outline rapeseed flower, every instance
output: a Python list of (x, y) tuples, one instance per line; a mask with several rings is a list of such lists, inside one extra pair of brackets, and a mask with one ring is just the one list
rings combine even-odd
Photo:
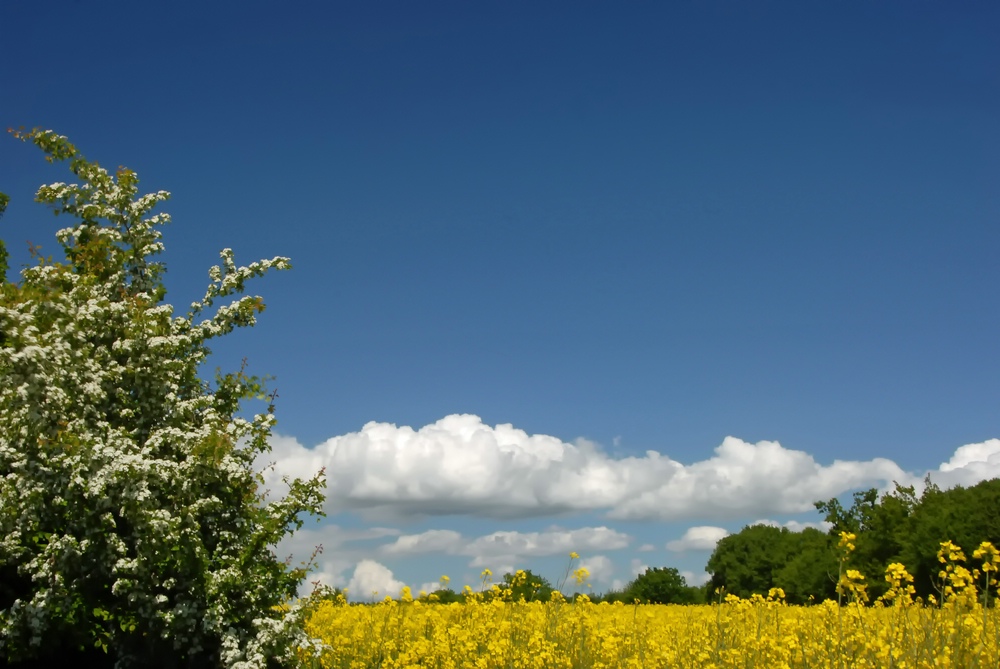
[[(548, 601), (512, 601), (499, 596), (485, 599), (466, 585), (467, 603), (403, 606), (391, 598), (368, 606), (339, 606), (325, 600), (313, 608), (305, 630), (327, 644), (318, 664), (324, 669), (439, 667), (443, 669), (550, 669), (682, 668), (689, 669), (842, 669), (999, 667), (1000, 659), (1000, 610), (967, 595), (976, 592), (974, 574), (957, 559), (961, 550), (953, 544), (943, 548), (950, 592), (925, 604), (913, 598), (913, 578), (901, 563), (891, 563), (884, 574), (890, 593), (867, 606), (866, 578), (858, 569), (842, 567), (841, 586), (852, 602), (847, 608), (830, 601), (808, 606), (789, 606), (780, 587), (745, 599), (719, 591), (722, 600), (710, 605), (694, 606), (595, 603), (584, 594), (569, 602), (557, 589)], [(981, 547), (972, 556), (977, 560), (994, 564), (995, 551)], [(980, 575), (992, 575), (992, 570), (980, 569)], [(570, 572), (577, 578), (585, 568)]]

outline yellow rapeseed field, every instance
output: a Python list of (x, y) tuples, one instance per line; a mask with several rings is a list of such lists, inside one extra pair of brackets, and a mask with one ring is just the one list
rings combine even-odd
[(364, 606), (349, 606), (342, 599), (319, 602), (308, 619), (307, 630), (328, 646), (313, 664), (328, 669), (350, 669), (427, 667), (499, 669), (504, 668), (788, 668), (1000, 668), (1000, 614), (989, 599), (1000, 558), (996, 549), (984, 542), (973, 554), (980, 566), (970, 570), (963, 565), (966, 556), (949, 541), (939, 551), (941, 597), (924, 602), (913, 599), (912, 579), (901, 564), (891, 564), (885, 575), (891, 590), (877, 601), (868, 603), (863, 576), (845, 566), (854, 536), (842, 536), (841, 599), (805, 607), (785, 605), (780, 588), (745, 600), (720, 593), (719, 602), (702, 606), (597, 604), (582, 596), (572, 603), (556, 593), (549, 602), (509, 601), (509, 592), (497, 587), (471, 595), (464, 604), (437, 604), (413, 599), (405, 589), (401, 598)]

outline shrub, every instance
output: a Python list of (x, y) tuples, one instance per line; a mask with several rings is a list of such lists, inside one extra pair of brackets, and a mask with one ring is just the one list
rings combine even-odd
[(48, 130), (14, 134), (39, 146), (49, 162), (67, 161), (79, 184), (57, 183), (40, 188), (35, 199), (76, 220), (55, 234), (65, 254), (65, 262), (42, 259), (21, 271), (19, 283), (0, 280), (0, 661), (42, 660), (97, 647), (119, 666), (260, 668), (292, 657), (291, 650), (305, 640), (295, 606), (287, 606), (306, 573), (278, 560), (272, 549), (279, 539), (301, 526), (303, 514), (321, 514), (323, 479), (293, 480), (285, 497), (264, 499), (254, 461), (268, 446), (274, 407), (246, 419), (241, 414), (245, 400), (267, 398), (262, 380), (241, 371), (217, 375), (212, 384), (200, 378), (197, 370), (209, 354), (208, 341), (253, 323), (264, 307), (261, 297), (242, 295), (247, 280), (291, 265), (283, 256), (237, 267), (230, 249), (223, 250), (204, 297), (180, 317), (164, 302), (163, 265), (152, 259), (163, 250), (159, 229), (170, 217), (150, 211), (170, 195), (164, 191), (138, 196), (136, 173), (120, 167), (114, 175), (84, 158), (67, 139)]

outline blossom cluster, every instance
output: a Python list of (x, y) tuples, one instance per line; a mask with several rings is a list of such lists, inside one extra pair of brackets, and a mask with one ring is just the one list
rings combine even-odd
[(285, 566), (272, 552), (278, 539), (302, 524), (302, 515), (321, 511), (323, 477), (292, 481), (286, 498), (264, 500), (254, 461), (268, 446), (274, 406), (247, 419), (240, 415), (244, 402), (266, 394), (261, 380), (241, 370), (204, 381), (197, 372), (209, 353), (208, 342), (239, 327), (252, 326), (264, 306), (259, 296), (241, 295), (248, 279), (291, 266), (283, 256), (237, 267), (230, 249), (223, 250), (203, 299), (180, 317), (164, 302), (163, 265), (153, 259), (163, 251), (160, 229), (170, 218), (150, 211), (170, 196), (164, 191), (139, 196), (135, 172), (120, 167), (114, 175), (86, 159), (63, 137), (46, 130), (20, 134), (40, 147), (50, 161), (67, 160), (79, 183), (42, 186), (35, 199), (76, 222), (56, 232), (66, 262), (43, 259), (21, 271), (19, 281), (0, 283), (0, 572), (0, 659), (32, 658), (56, 646), (99, 647), (114, 653), (122, 666), (162, 652), (220, 661), (224, 667), (258, 667), (304, 641), (296, 607), (274, 608), (293, 596), (306, 571)]

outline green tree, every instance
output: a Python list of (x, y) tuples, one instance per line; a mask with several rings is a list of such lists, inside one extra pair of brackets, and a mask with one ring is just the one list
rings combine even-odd
[(511, 597), (514, 602), (523, 599), (527, 601), (548, 601), (552, 595), (553, 589), (552, 585), (545, 577), (535, 574), (530, 570), (520, 570), (514, 573), (505, 573), (500, 584), (502, 588), (511, 590)]
[(867, 575), (871, 597), (878, 597), (888, 587), (882, 576), (890, 563), (901, 562), (914, 577), (914, 586), (919, 596), (937, 594), (936, 582), (940, 566), (936, 555), (942, 541), (952, 541), (966, 550), (968, 556), (984, 541), (1000, 544), (1000, 479), (987, 480), (970, 487), (957, 486), (943, 491), (928, 478), (919, 499), (913, 487), (897, 485), (893, 491), (880, 496), (875, 489), (855, 493), (853, 505), (846, 510), (836, 499), (815, 504), (833, 526), (830, 532), (834, 537), (844, 530), (856, 534), (855, 549), (849, 559), (849, 565)]
[(465, 601), (465, 595), (462, 593), (457, 593), (450, 588), (441, 588), (430, 593), (427, 597), (421, 598), (422, 601), (433, 602), (445, 604), (460, 603)]
[[(825, 515), (825, 520), (832, 525), (830, 535), (837, 537), (842, 531), (856, 534), (855, 548), (849, 559), (849, 565), (867, 576), (870, 597), (878, 597), (887, 590), (888, 585), (883, 576), (888, 565), (901, 560), (903, 551), (910, 535), (910, 516), (918, 505), (913, 486), (902, 486), (897, 483), (894, 490), (881, 496), (876, 488), (854, 493), (852, 506), (846, 510), (836, 499), (815, 503), (816, 508)], [(938, 550), (935, 544), (933, 551)]]
[(697, 588), (693, 588), (688, 585), (685, 578), (675, 567), (662, 567), (660, 568), (648, 568), (626, 586), (625, 591), (629, 601), (638, 600), (642, 603), (663, 604), (682, 604), (695, 603), (697, 596)]
[(802, 532), (791, 532), (787, 535), (786, 562), (779, 567), (774, 577), (774, 584), (783, 590), (789, 603), (801, 604), (835, 598), (838, 566), (836, 543), (830, 535), (820, 530), (806, 527)]
[(602, 593), (592, 597), (592, 601), (595, 603), (607, 602), (608, 603), (620, 602), (627, 603), (633, 603), (635, 599), (629, 599), (626, 589), (624, 587), (617, 589), (610, 589)]
[[(939, 595), (936, 586), (940, 566), (936, 555), (941, 542), (950, 540), (961, 547), (970, 560), (975, 549), (985, 540), (1000, 546), (1000, 479), (990, 479), (969, 487), (957, 486), (948, 490), (942, 490), (929, 482), (909, 517), (904, 532), (899, 558), (914, 577), (914, 585), (919, 596)], [(975, 565), (974, 561), (969, 564), (970, 569)]]
[(718, 542), (707, 564), (706, 570), (712, 575), (709, 585), (710, 593), (722, 588), (727, 592), (745, 598), (755, 593), (765, 595), (773, 587), (778, 587), (776, 576), (789, 560), (789, 553), (792, 547), (790, 537), (793, 533), (786, 528), (780, 528), (769, 525), (759, 524), (745, 527), (738, 533), (725, 537)]
[(74, 221), (56, 233), (66, 262), (42, 259), (20, 272), (20, 282), (0, 282), (0, 504), (0, 661), (74, 662), (70, 653), (97, 646), (119, 667), (263, 667), (291, 659), (293, 647), (306, 641), (296, 606), (287, 607), (307, 572), (279, 561), (272, 550), (279, 539), (301, 526), (304, 515), (321, 513), (323, 478), (289, 481), (288, 494), (265, 499), (255, 457), (268, 450), (274, 405), (248, 419), (244, 417), (245, 400), (268, 399), (262, 381), (242, 370), (204, 381), (197, 372), (209, 353), (208, 341), (253, 324), (265, 305), (258, 296), (242, 295), (247, 280), (290, 265), (281, 257), (237, 267), (230, 249), (221, 251), (222, 264), (209, 269), (210, 284), (203, 298), (180, 317), (164, 302), (163, 265), (153, 259), (163, 250), (159, 228), (170, 218), (150, 211), (170, 196), (164, 191), (139, 196), (136, 173), (121, 167), (114, 175), (84, 158), (66, 138), (45, 130), (18, 135), (40, 147), (49, 162), (67, 161), (77, 183), (41, 186), (35, 199)]

